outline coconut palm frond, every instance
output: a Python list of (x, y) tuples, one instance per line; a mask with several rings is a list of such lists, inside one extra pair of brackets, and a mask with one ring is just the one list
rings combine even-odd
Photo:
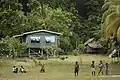
[(114, 5), (114, 2), (106, 2), (102, 7), (103, 10), (107, 10), (111, 5)]
[(116, 12), (114, 12), (109, 15), (107, 17), (104, 22), (101, 26), (101, 31), (102, 29), (103, 33), (107, 31), (105, 31), (107, 27), (107, 26), (111, 24), (115, 19), (116, 21), (116, 17), (118, 17)]
[(117, 41), (120, 42), (120, 25), (117, 31)]
[(107, 26), (106, 30), (105, 34), (106, 32), (106, 37), (109, 37), (107, 38), (111, 37), (111, 35), (115, 37), (117, 37), (117, 31), (120, 25), (120, 18), (118, 18), (120, 17), (116, 18), (116, 20), (114, 20), (111, 24)]

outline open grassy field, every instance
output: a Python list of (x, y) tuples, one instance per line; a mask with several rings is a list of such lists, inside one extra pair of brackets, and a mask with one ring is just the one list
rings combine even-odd
[[(65, 60), (55, 59), (45, 60), (41, 60), (40, 62), (45, 64), (46, 72), (47, 73), (41, 73), (39, 72), (40, 68), (40, 66), (36, 67), (33, 64), (33, 62), (28, 60), (28, 62), (23, 62), (25, 63), (20, 62), (10, 61), (14, 63), (8, 65), (10, 65), (9, 67), (4, 67), (0, 68), (1, 72), (0, 70), (0, 80), (120, 80), (120, 75), (119, 77), (120, 69), (120, 65), (118, 64), (110, 64), (110, 69), (109, 67), (110, 71), (109, 74), (111, 75), (107, 76), (104, 76), (106, 77), (99, 75), (101, 76), (91, 76), (90, 65), (92, 60), (95, 60), (96, 66), (96, 73), (98, 73), (98, 68), (97, 68), (100, 60), (103, 60), (104, 64), (106, 62), (110, 62), (110, 61), (107, 57), (98, 55), (82, 55), (78, 56), (66, 56), (69, 58)], [(16, 64), (18, 66), (22, 65), (20, 64), (25, 65), (25, 68), (26, 66), (28, 72), (25, 74), (17, 73), (19, 74), (13, 74), (11, 71), (12, 66), (11, 66), (12, 64)], [(79, 77), (75, 77), (73, 72), (74, 70), (74, 65), (75, 61), (79, 61), (80, 65)], [(112, 75), (114, 76), (111, 76)]]

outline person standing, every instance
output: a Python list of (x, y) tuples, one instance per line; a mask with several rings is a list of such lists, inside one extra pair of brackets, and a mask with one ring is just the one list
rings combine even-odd
[(98, 76), (101, 72), (103, 76), (104, 73), (103, 72), (104, 65), (102, 61), (100, 61), (99, 65), (99, 69)]
[(74, 72), (75, 76), (78, 76), (79, 69), (79, 65), (77, 61), (75, 63), (75, 68)]
[(92, 75), (95, 75), (95, 64), (94, 66), (95, 61), (92, 61), (91, 67)]
[(108, 70), (109, 65), (110, 64), (106, 63), (106, 74), (107, 76), (109, 71)]
[(44, 64), (40, 65), (42, 66), (40, 70), (40, 72), (44, 73), (45, 72), (45, 68)]

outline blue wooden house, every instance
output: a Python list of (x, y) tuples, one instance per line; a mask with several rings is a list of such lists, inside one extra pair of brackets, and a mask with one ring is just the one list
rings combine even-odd
[(60, 33), (46, 30), (36, 30), (38, 31), (33, 31), (24, 33), (20, 35), (16, 35), (12, 37), (18, 38), (20, 38), (18, 39), (22, 42), (21, 43), (25, 42), (27, 44), (28, 50), (27, 50), (29, 54), (29, 55), (36, 54), (40, 55), (44, 55), (43, 51), (41, 50), (44, 50), (46, 48), (57, 47), (59, 42), (59, 36), (63, 34)]

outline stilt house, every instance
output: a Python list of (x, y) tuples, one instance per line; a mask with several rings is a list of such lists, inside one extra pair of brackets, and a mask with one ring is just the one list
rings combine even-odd
[(57, 47), (59, 42), (59, 36), (63, 34), (55, 32), (52, 31), (44, 30), (43, 30), (36, 30), (38, 31), (33, 31), (24, 33), (20, 35), (16, 35), (12, 37), (18, 38), (20, 38), (18, 39), (22, 42), (21, 43), (25, 42), (27, 45), (28, 49), (26, 50), (29, 52), (25, 53), (25, 55), (29, 55), (36, 54), (41, 56), (44, 55), (43, 49), (44, 50), (46, 48)]

